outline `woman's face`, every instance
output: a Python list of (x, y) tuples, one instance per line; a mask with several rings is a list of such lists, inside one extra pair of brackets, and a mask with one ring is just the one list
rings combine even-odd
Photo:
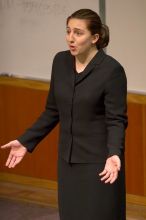
[(82, 19), (71, 18), (68, 23), (67, 25), (66, 32), (66, 37), (67, 43), (69, 47), (70, 51), (72, 55), (76, 56), (88, 53), (93, 46), (96, 47), (95, 43), (97, 42), (98, 38), (98, 34), (92, 35), (91, 34), (87, 27), (87, 21)]

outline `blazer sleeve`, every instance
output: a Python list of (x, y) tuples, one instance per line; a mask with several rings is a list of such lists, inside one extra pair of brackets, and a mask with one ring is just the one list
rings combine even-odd
[(107, 137), (107, 146), (109, 151), (109, 155), (108, 156), (116, 155), (120, 156), (121, 155), (121, 151), (123, 151), (125, 146), (125, 130), (128, 124), (127, 111), (127, 79), (123, 67), (119, 65), (112, 73), (110, 78), (106, 84), (105, 87), (105, 100), (104, 98), (105, 110), (106, 120), (108, 136)]
[(49, 93), (47, 99), (45, 109), (39, 117), (31, 127), (26, 130), (24, 134), (23, 134), (19, 137), (17, 139), (21, 144), (27, 148), (28, 152), (32, 152), (38, 143), (55, 127), (59, 121), (59, 114), (57, 106), (55, 101), (54, 92), (54, 73), (55, 59), (54, 59), (52, 67), (52, 71), (51, 78)]

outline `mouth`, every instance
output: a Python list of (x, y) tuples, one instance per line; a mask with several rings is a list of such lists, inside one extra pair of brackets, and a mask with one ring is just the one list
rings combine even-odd
[(69, 45), (69, 47), (71, 51), (75, 51), (76, 49), (76, 47), (72, 45)]

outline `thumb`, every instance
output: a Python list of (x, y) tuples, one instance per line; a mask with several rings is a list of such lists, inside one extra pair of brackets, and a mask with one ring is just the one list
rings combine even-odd
[(6, 144), (1, 146), (1, 149), (10, 148), (11, 146), (11, 142), (10, 142)]
[(117, 167), (120, 172), (121, 167), (121, 163), (120, 160), (117, 166)]
[(120, 156), (115, 155), (114, 154), (111, 158), (114, 163), (116, 166), (118, 170), (119, 172), (121, 168), (121, 161), (119, 157)]
[(121, 162), (119, 156), (116, 160), (118, 170), (120, 171), (121, 166)]

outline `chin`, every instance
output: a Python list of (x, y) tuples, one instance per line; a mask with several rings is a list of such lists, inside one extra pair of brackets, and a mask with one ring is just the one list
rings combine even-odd
[(75, 56), (77, 56), (79, 53), (76, 51), (74, 51), (70, 50), (71, 54)]

